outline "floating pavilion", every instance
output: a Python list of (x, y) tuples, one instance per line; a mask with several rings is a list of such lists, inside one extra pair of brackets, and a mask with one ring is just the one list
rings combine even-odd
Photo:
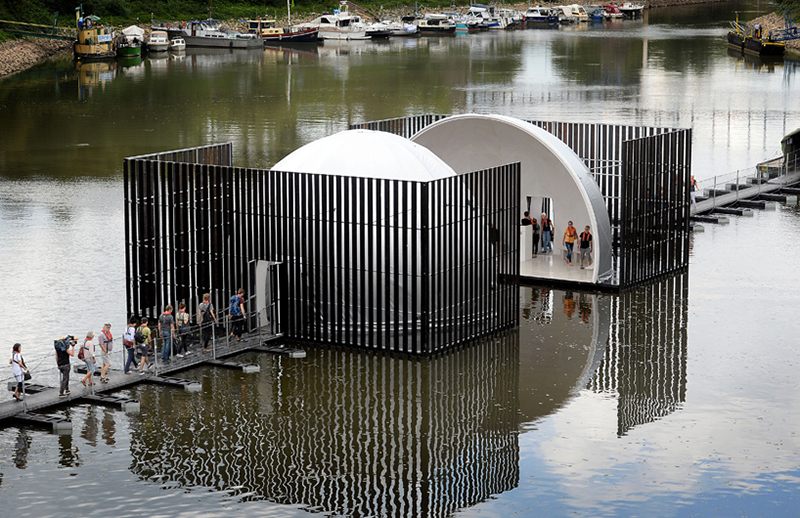
[[(184, 300), (192, 308), (207, 291), (218, 309), (227, 308), (227, 299), (241, 286), (248, 292), (249, 329), (267, 326), (291, 339), (429, 356), (518, 324), (520, 282), (619, 291), (687, 269), (691, 130), (565, 123), (539, 123), (492, 115), (427, 115), (360, 124), (297, 149), (270, 169), (235, 168), (230, 143), (135, 157), (124, 159), (129, 314), (156, 316), (166, 304)], [(537, 262), (529, 257), (530, 242), (519, 222), (524, 210), (555, 217), (557, 246), (568, 219), (581, 231), (586, 224), (592, 228), (596, 256), (593, 270), (568, 269), (560, 258)]]

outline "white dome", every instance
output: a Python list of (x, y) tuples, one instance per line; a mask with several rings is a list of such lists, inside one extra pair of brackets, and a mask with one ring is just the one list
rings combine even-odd
[(345, 131), (312, 142), (292, 152), (272, 167), (272, 170), (294, 172), (425, 182), (457, 175), (453, 169), (428, 149), (405, 138), (384, 132), (358, 129)]

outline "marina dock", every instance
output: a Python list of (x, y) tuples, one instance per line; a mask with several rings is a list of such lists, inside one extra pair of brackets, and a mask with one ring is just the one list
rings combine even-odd
[[(275, 343), (282, 338), (282, 335), (263, 335), (254, 334), (250, 336), (244, 335), (242, 341), (221, 342), (216, 348), (215, 354), (210, 352), (204, 353), (198, 345), (191, 354), (181, 358), (175, 357), (166, 365), (159, 360), (157, 369), (152, 369), (141, 375), (133, 368), (131, 374), (125, 375), (120, 371), (110, 371), (110, 382), (104, 383), (100, 382), (97, 373), (94, 377), (94, 387), (80, 385), (80, 377), (75, 373), (71, 374), (70, 393), (66, 398), (59, 397), (58, 387), (48, 387), (32, 384), (26, 386), (26, 395), (24, 404), (11, 398), (11, 393), (0, 405), (0, 425), (16, 421), (43, 426), (51, 426), (54, 431), (72, 428), (66, 419), (41, 413), (49, 411), (64, 405), (89, 403), (116, 407), (126, 411), (139, 411), (139, 405), (137, 401), (127, 398), (109, 395), (115, 391), (133, 386), (145, 382), (171, 386), (179, 386), (189, 391), (200, 390), (200, 385), (197, 381), (177, 378), (169, 375), (200, 365), (220, 366), (226, 368), (239, 368), (243, 373), (258, 372), (258, 365), (250, 363), (229, 362), (221, 359), (246, 351), (264, 352), (271, 353), (273, 349), (291, 358), (304, 357), (301, 350), (281, 347)], [(73, 366), (84, 362), (73, 360)]]

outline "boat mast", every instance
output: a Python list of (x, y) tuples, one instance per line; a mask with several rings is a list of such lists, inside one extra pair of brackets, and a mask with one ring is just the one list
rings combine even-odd
[(287, 0), (287, 6), (288, 20), (287, 24), (290, 28), (291, 26), (291, 15), (290, 4), (290, 0)]

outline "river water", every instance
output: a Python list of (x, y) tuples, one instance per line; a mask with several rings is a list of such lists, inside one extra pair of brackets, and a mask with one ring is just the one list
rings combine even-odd
[[(188, 516), (241, 512), (256, 516), (511, 516), (795, 516), (800, 482), (798, 308), (800, 212), (796, 206), (782, 206), (693, 236), (690, 272), (619, 296), (524, 287), (520, 328), (429, 362), (310, 346), (306, 360), (291, 360), (249, 353), (240, 356), (261, 366), (258, 375), (196, 367), (180, 376), (202, 382), (201, 394), (143, 385), (123, 392), (142, 401), (139, 415), (82, 405), (57, 410), (73, 420), (73, 432), (60, 436), (25, 427), (0, 428), (0, 502), (16, 516)], [(701, 181), (743, 170), (777, 154), (781, 137), (800, 126), (798, 61), (765, 63), (729, 54), (723, 41), (728, 19), (753, 17), (774, 7), (768, 4), (730, 3), (650, 11), (644, 20), (552, 31), (542, 30), (370, 43), (328, 44), (312, 51), (188, 52), (185, 57), (147, 60), (136, 66), (75, 68), (71, 59), (53, 61), (0, 82), (0, 335), (4, 349), (19, 341), (38, 380), (55, 384), (50, 340), (66, 333), (79, 335), (108, 321), (119, 335), (125, 319), (124, 231), (121, 164), (124, 156), (232, 140), (236, 165), (267, 167), (305, 143), (346, 128), (349, 123), (423, 113), (497, 113), (531, 119), (690, 127), (694, 138), (693, 172)]]

